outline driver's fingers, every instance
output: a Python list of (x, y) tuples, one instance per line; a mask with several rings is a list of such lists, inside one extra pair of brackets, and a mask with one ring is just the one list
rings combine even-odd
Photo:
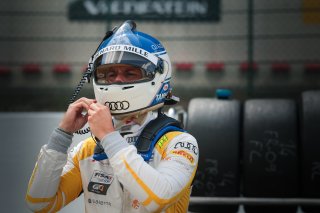
[(72, 107), (77, 111), (82, 111), (83, 109), (88, 110), (90, 109), (88, 108), (90, 108), (88, 104), (82, 101), (83, 102), (77, 102), (76, 104), (76, 102), (72, 104)]
[(90, 104), (90, 109), (94, 110), (105, 109), (106, 107), (106, 106), (97, 102), (94, 102)]
[(87, 104), (88, 106), (94, 102), (96, 101), (93, 99), (91, 99), (83, 97), (79, 99), (74, 102), (75, 103), (83, 102)]

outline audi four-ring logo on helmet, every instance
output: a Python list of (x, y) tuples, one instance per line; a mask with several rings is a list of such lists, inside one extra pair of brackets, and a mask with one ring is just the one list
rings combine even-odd
[(130, 106), (130, 105), (128, 101), (124, 101), (108, 102), (109, 101), (105, 102), (105, 105), (108, 106), (111, 111), (121, 110), (125, 110), (129, 108)]

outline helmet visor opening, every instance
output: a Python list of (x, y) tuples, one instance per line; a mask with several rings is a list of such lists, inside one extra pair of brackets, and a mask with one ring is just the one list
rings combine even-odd
[(99, 84), (121, 84), (134, 83), (147, 81), (151, 80), (155, 77), (143, 69), (139, 67), (126, 64), (106, 64), (104, 65), (98, 66), (95, 71), (95, 81)]

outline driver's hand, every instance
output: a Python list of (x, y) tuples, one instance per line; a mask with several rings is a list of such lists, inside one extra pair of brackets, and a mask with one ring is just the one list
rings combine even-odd
[(105, 135), (114, 131), (114, 125), (113, 127), (112, 117), (109, 108), (106, 106), (96, 102), (90, 104), (90, 107), (88, 111), (88, 121), (92, 134), (100, 140), (102, 140)]
[(87, 123), (88, 119), (88, 114), (83, 115), (85, 114), (81, 113), (84, 111), (88, 111), (89, 110), (89, 106), (95, 101), (94, 99), (90, 99), (83, 97), (73, 103), (69, 105), (69, 106), (62, 120), (59, 125), (59, 129), (60, 128), (65, 131), (72, 134), (73, 133), (80, 129)]

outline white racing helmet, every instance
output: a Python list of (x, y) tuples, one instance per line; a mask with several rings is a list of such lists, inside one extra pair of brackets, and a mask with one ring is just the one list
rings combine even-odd
[[(93, 57), (93, 85), (96, 101), (109, 107), (112, 115), (124, 115), (137, 113), (141, 111), (148, 111), (156, 109), (164, 105), (164, 102), (170, 100), (171, 94), (171, 88), (170, 84), (171, 74), (171, 63), (166, 51), (160, 42), (156, 39), (144, 33), (135, 30), (135, 23), (131, 21), (126, 21), (106, 40), (99, 46), (97, 51)], [(109, 82), (105, 80), (101, 80), (105, 73), (98, 71), (102, 69), (105, 70), (116, 67), (125, 66), (129, 65), (141, 71), (143, 77), (138, 80), (126, 82)]]

